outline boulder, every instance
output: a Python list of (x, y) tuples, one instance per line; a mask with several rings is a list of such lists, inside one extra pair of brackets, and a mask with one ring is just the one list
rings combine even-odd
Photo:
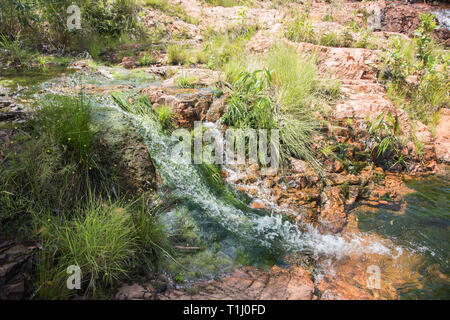
[(103, 159), (107, 159), (109, 165), (114, 166), (113, 170), (119, 178), (120, 185), (128, 192), (135, 193), (139, 193), (154, 190), (156, 187), (156, 175), (154, 166), (146, 145), (142, 137), (131, 121), (122, 114), (108, 109), (101, 109), (94, 113), (96, 128), (100, 137)]
[(174, 122), (177, 127), (182, 127), (193, 128), (195, 121), (204, 121), (207, 117), (207, 113), (213, 101), (213, 96), (211, 92), (207, 90), (189, 89), (171, 89), (167, 88), (159, 89), (148, 88), (141, 91), (141, 92), (148, 95), (150, 100), (153, 104), (154, 108), (160, 105), (164, 105), (171, 106), (174, 114)]

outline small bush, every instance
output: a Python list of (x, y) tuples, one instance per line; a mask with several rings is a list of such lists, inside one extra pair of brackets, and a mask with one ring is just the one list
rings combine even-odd
[(172, 65), (177, 65), (186, 64), (188, 61), (188, 55), (186, 50), (183, 46), (176, 44), (172, 44), (168, 46), (167, 53), (168, 59), (168, 63)]
[(29, 64), (35, 55), (29, 51), (25, 48), (23, 43), (20, 37), (20, 31), (13, 40), (9, 40), (5, 35), (0, 34), (0, 49), (3, 49), (5, 52), (0, 59), (0, 60), (5, 66), (14, 68), (18, 70), (21, 70), (29, 68)]
[(339, 36), (336, 32), (332, 31), (331, 32), (324, 34), (321, 37), (319, 43), (324, 46), (338, 47), (341, 46), (341, 42)]
[(448, 62), (448, 54), (441, 50), (434, 42), (432, 37), (432, 33), (437, 27), (436, 23), (433, 16), (428, 14), (420, 14), (421, 24), (415, 32), (415, 38), (411, 41), (395, 37), (390, 40), (390, 47), (384, 59), (385, 67), (382, 75), (387, 82), (388, 95), (398, 107), (404, 108), (412, 119), (417, 119), (427, 124), (432, 124), (436, 118), (435, 115), (441, 108), (449, 106), (450, 102), (449, 87), (450, 89), (450, 81), (447, 70)]
[(193, 88), (195, 87), (196, 79), (195, 77), (186, 75), (187, 74), (182, 74), (182, 75), (176, 78), (176, 85), (181, 88)]
[(317, 40), (314, 28), (312, 23), (309, 19), (309, 13), (299, 13), (295, 18), (288, 20), (286, 27), (285, 35), (289, 40), (297, 42), (303, 42), (316, 43)]
[(154, 56), (147, 52), (146, 52), (138, 58), (137, 66), (148, 66), (156, 63), (155, 58)]

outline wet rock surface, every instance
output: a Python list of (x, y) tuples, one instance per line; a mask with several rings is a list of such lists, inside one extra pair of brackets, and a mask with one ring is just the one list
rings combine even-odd
[(161, 293), (151, 295), (151, 286), (147, 285), (127, 285), (120, 288), (116, 295), (116, 299), (143, 299), (174, 300), (281, 300), (309, 300), (316, 299), (314, 292), (314, 286), (311, 273), (305, 269), (300, 267), (292, 267), (285, 269), (275, 266), (268, 271), (264, 271), (249, 267), (246, 267), (236, 270), (230, 275), (219, 280), (214, 280), (196, 283), (188, 289), (169, 289)]

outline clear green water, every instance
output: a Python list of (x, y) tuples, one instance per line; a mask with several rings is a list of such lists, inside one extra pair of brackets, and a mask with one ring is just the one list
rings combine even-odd
[(420, 274), (422, 287), (418, 287), (407, 283), (397, 288), (400, 299), (450, 299), (450, 283), (448, 279), (450, 272), (449, 262), (450, 254), (450, 172), (447, 168), (445, 175), (410, 181), (406, 184), (415, 191), (405, 197), (406, 207), (403, 215), (390, 210), (381, 209), (376, 212), (358, 211), (359, 229), (366, 232), (375, 232), (386, 238), (390, 238), (397, 244), (423, 256), (421, 263), (416, 266), (416, 271)]

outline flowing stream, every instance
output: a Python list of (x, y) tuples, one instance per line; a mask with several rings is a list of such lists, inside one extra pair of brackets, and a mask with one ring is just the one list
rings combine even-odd
[[(165, 184), (181, 204), (166, 215), (169, 232), (178, 232), (177, 227), (181, 222), (194, 234), (193, 239), (199, 237), (204, 249), (201, 253), (188, 255), (192, 260), (180, 259), (181, 264), (185, 264), (186, 272), (194, 278), (211, 277), (230, 271), (237, 266), (243, 264), (269, 267), (275, 263), (283, 264), (283, 259), (287, 253), (312, 256), (316, 260), (334, 259), (335, 261), (348, 256), (361, 254), (393, 257), (401, 254), (404, 248), (420, 255), (419, 262), (412, 267), (421, 275), (420, 285), (404, 283), (398, 287), (401, 297), (408, 298), (426, 297), (431, 298), (449, 298), (449, 288), (448, 276), (450, 272), (448, 265), (449, 230), (450, 226), (449, 179), (436, 177), (409, 183), (411, 187), (418, 191), (406, 197), (407, 208), (403, 215), (396, 215), (393, 211), (379, 209), (376, 213), (359, 207), (353, 214), (358, 215), (360, 232), (349, 235), (321, 234), (311, 226), (307, 226), (301, 231), (281, 214), (254, 210), (244, 204), (239, 205), (214, 190), (199, 167), (189, 161), (175, 157), (175, 146), (178, 141), (162, 129), (159, 124), (153, 117), (124, 111), (108, 97), (103, 97), (97, 105), (105, 112), (119, 112), (132, 120), (143, 136), (155, 165)], [(100, 86), (105, 85), (129, 84), (136, 88), (148, 86), (149, 82), (158, 83), (155, 78), (143, 76), (141, 81), (129, 81), (136, 76), (122, 71), (121, 75), (112, 79), (110, 75), (114, 70), (107, 74), (85, 77), (82, 81)], [(56, 86), (65, 86), (71, 88), (80, 83), (80, 76), (72, 75), (41, 84), (40, 89)], [(376, 233), (382, 236), (375, 239), (367, 235)], [(399, 262), (395, 268), (403, 268)]]

